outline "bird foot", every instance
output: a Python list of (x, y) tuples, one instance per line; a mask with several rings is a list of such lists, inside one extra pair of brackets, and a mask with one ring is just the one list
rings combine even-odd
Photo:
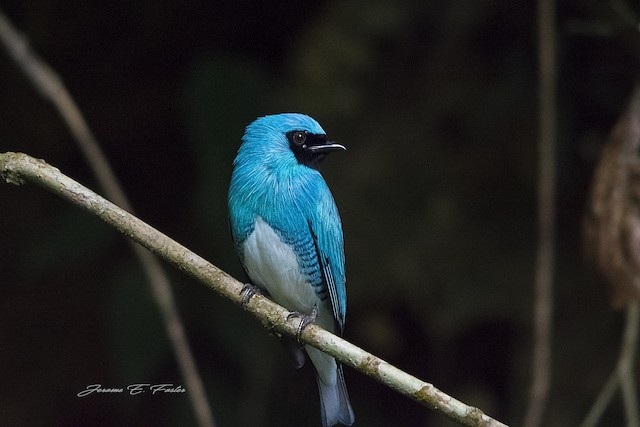
[(251, 298), (252, 297), (257, 294), (264, 295), (264, 292), (258, 287), (250, 283), (245, 283), (240, 293), (242, 297), (241, 303), (243, 306), (247, 304)]
[(301, 343), (300, 338), (303, 331), (307, 326), (315, 322), (317, 316), (318, 310), (317, 306), (315, 304), (312, 311), (309, 315), (295, 311), (288, 313), (287, 320), (292, 317), (296, 317), (300, 318), (300, 322), (296, 334), (296, 340)]

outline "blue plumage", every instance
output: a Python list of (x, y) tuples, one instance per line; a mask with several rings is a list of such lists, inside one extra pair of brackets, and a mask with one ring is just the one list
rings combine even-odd
[[(229, 211), (232, 234), (238, 255), (252, 283), (268, 291), (273, 300), (290, 310), (309, 315), (316, 306), (318, 311), (316, 322), (325, 329), (342, 334), (346, 312), (346, 299), (343, 236), (340, 218), (332, 194), (317, 168), (327, 152), (345, 148), (328, 140), (324, 131), (315, 120), (303, 114), (288, 113), (260, 117), (248, 126), (236, 158), (229, 193)], [(316, 369), (321, 401), (321, 414), (323, 427), (339, 424), (352, 425), (354, 419), (343, 378), (341, 366), (331, 357), (307, 345), (306, 350)]]

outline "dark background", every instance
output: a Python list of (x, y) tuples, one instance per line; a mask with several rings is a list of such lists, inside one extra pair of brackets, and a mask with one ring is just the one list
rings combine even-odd
[[(513, 426), (522, 423), (530, 383), (532, 292), (536, 241), (537, 104), (536, 4), (532, 1), (270, 1), (7, 1), (1, 8), (28, 37), (34, 49), (59, 73), (81, 108), (128, 193), (139, 217), (239, 278), (243, 277), (227, 229), (226, 195), (233, 159), (245, 126), (259, 115), (288, 111), (304, 112), (316, 118), (333, 138), (349, 147), (346, 153), (330, 156), (322, 168), (341, 212), (345, 233), (349, 300), (346, 338), (456, 397)], [(94, 395), (77, 399), (75, 395), (91, 383), (116, 388), (139, 382), (183, 384), (144, 276), (125, 239), (103, 222), (33, 185), (0, 186), (0, 425), (194, 425), (187, 394), (162, 396)], [(640, 67), (639, 7), (633, 2), (568, 0), (558, 5), (558, 229), (552, 388), (545, 425), (568, 426), (580, 423), (614, 366), (618, 353), (623, 315), (610, 309), (608, 289), (583, 259), (580, 228), (593, 169), (603, 140), (625, 105)], [(318, 395), (310, 366), (295, 372), (275, 339), (245, 312), (169, 266), (179, 306), (218, 426), (319, 426)], [(79, 151), (53, 107), (41, 99), (4, 50), (0, 48), (0, 151), (21, 151), (43, 159), (90, 188), (101, 191)], [(345, 372), (358, 426), (449, 426), (451, 422), (349, 369)], [(620, 399), (606, 412), (604, 426), (623, 425)]]

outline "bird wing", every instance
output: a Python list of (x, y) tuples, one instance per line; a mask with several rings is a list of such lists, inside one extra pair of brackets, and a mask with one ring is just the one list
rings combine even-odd
[(333, 314), (341, 333), (344, 327), (346, 311), (346, 288), (345, 265), (343, 234), (340, 218), (333, 198), (327, 187), (326, 193), (320, 198), (320, 202), (317, 206), (316, 215), (312, 216), (308, 222), (309, 229), (314, 243), (321, 269), (322, 281), (329, 295)]

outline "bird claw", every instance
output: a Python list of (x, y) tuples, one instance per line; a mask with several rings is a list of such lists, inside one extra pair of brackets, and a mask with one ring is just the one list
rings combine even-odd
[(258, 287), (250, 283), (245, 283), (242, 289), (241, 290), (240, 295), (242, 296), (241, 303), (243, 306), (247, 304), (251, 298), (252, 297), (257, 294), (263, 295), (263, 291)]
[(307, 326), (315, 322), (317, 316), (318, 310), (317, 306), (315, 304), (312, 311), (309, 315), (295, 311), (291, 312), (287, 315), (287, 320), (292, 317), (296, 317), (300, 318), (300, 322), (296, 334), (296, 338), (298, 342), (301, 342), (300, 338), (303, 331)]

